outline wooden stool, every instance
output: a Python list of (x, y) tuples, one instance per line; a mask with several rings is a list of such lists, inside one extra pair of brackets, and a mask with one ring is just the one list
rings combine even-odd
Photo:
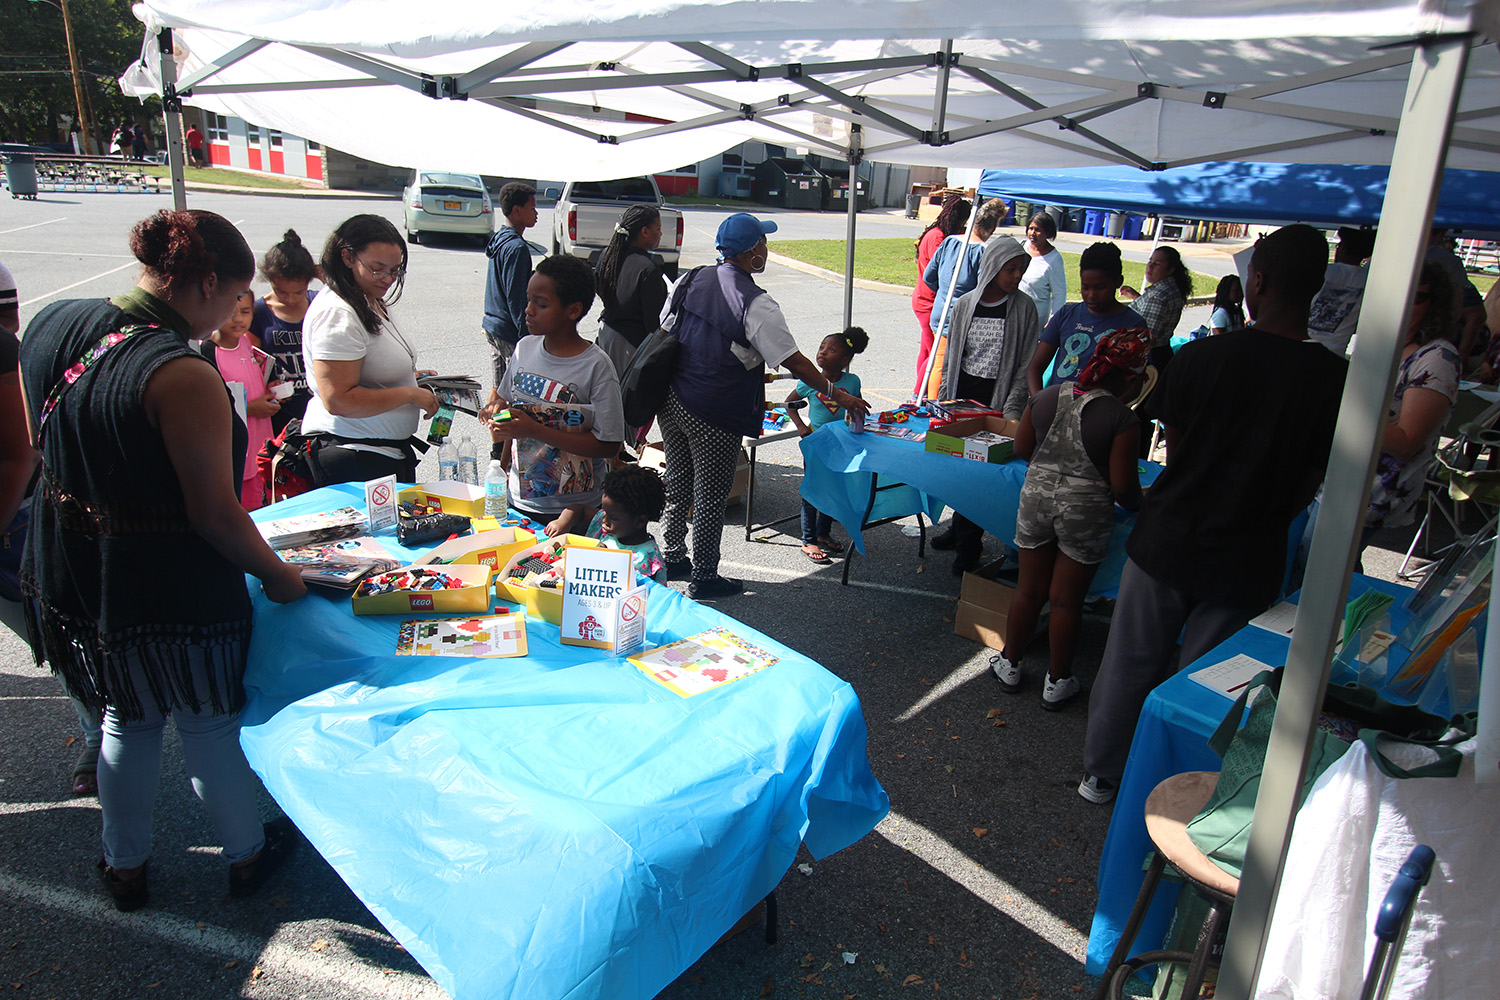
[[(1157, 785), (1146, 801), (1144, 812), (1147, 830), (1155, 849), (1148, 872), (1133, 909), (1095, 993), (1095, 1000), (1120, 998), (1130, 976), (1144, 966), (1171, 963), (1188, 963), (1188, 975), (1182, 995), (1187, 1000), (1197, 1000), (1208, 965), (1211, 949), (1229, 915), (1240, 881), (1219, 867), (1196, 846), (1187, 834), (1186, 825), (1201, 811), (1211, 797), (1219, 776), (1217, 772), (1189, 772), (1171, 776)], [(1157, 950), (1126, 958), (1147, 912), (1164, 869), (1168, 864), (1209, 903), (1210, 911), (1199, 932), (1195, 951)]]

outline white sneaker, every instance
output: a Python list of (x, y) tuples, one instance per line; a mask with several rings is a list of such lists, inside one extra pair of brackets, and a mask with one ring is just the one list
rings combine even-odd
[(1054, 681), (1049, 675), (1046, 680), (1042, 694), (1042, 708), (1052, 711), (1057, 711), (1081, 692), (1080, 684), (1074, 676)]
[(1002, 691), (1009, 693), (1017, 693), (1021, 688), (1021, 673), (1019, 665), (1011, 661), (1000, 652), (991, 657), (990, 664), (992, 672), (996, 678)]
[(1114, 799), (1116, 792), (1115, 786), (1109, 782), (1089, 774), (1085, 773), (1077, 789), (1078, 794), (1087, 801), (1097, 804), (1105, 804)]

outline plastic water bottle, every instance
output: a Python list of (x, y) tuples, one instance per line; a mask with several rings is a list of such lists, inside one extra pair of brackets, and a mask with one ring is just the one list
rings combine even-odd
[(499, 459), (491, 459), (488, 466), (485, 482), (485, 516), (503, 520), (507, 517), (508, 509), (507, 473)]
[(474, 444), (469, 435), (465, 434), (459, 444), (457, 461), (459, 481), (467, 484), (480, 485), (478, 470), (477, 452)]
[(438, 457), (439, 469), (439, 479), (443, 481), (458, 481), (458, 454), (457, 449), (451, 439), (447, 439), (440, 445)]

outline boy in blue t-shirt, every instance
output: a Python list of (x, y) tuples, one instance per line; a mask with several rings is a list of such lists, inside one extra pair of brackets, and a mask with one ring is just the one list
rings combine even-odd
[[(869, 341), (868, 335), (860, 327), (850, 327), (841, 333), (825, 337), (817, 352), (815, 360), (832, 387), (838, 387), (855, 396), (860, 396), (861, 388), (859, 377), (846, 370), (855, 356), (865, 350)], [(801, 518), (802, 552), (816, 564), (831, 563), (830, 553), (842, 552), (842, 546), (831, 538), (832, 519), (803, 499)], [(789, 408), (788, 413), (804, 438), (830, 421), (843, 418), (845, 411), (830, 398), (800, 380), (785, 402), (808, 401), (810, 427), (796, 408)]]

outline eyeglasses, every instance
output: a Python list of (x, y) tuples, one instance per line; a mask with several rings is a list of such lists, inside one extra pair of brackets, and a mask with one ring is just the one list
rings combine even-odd
[(383, 281), (389, 281), (393, 282), (401, 280), (406, 274), (406, 268), (386, 269), (373, 267), (361, 257), (355, 254), (355, 259), (368, 271), (372, 279), (378, 282)]

